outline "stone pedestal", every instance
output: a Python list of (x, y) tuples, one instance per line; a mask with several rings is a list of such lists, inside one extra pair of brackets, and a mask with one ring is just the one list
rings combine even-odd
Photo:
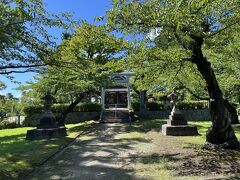
[(162, 133), (163, 135), (176, 136), (189, 136), (198, 135), (197, 128), (197, 127), (189, 125), (187, 125), (187, 121), (185, 120), (183, 115), (180, 110), (177, 110), (174, 105), (174, 107), (172, 111), (170, 116), (169, 114), (169, 119), (165, 125), (162, 125)]
[(57, 128), (58, 126), (56, 122), (54, 114), (50, 111), (51, 112), (44, 112), (41, 119), (40, 118), (40, 122), (41, 123), (37, 124), (37, 129), (41, 129), (52, 128)]
[(28, 130), (27, 133), (26, 139), (29, 140), (36, 140), (45, 139), (58, 138), (67, 136), (66, 129), (67, 128), (63, 126), (63, 127), (52, 128), (42, 129), (38, 129)]
[(44, 105), (45, 111), (42, 115), (41, 120), (40, 118), (40, 123), (38, 124), (36, 129), (30, 130), (27, 131), (26, 139), (29, 140), (38, 140), (43, 139), (58, 138), (67, 136), (66, 129), (67, 128), (63, 126), (59, 127), (57, 123), (54, 115), (51, 110), (51, 106), (53, 101), (53, 98), (49, 92), (45, 97), (41, 98), (46, 101), (45, 102)]

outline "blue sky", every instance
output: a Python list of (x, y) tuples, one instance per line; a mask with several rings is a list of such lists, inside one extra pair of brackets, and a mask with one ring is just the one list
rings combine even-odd
[[(74, 13), (73, 18), (74, 20), (81, 19), (85, 20), (90, 23), (94, 23), (94, 17), (99, 16), (103, 16), (105, 13), (105, 11), (110, 9), (111, 7), (111, 0), (43, 0), (46, 4), (46, 9), (50, 12), (54, 13), (67, 12), (72, 12)], [(20, 93), (19, 91), (13, 90), (19, 85), (11, 82), (11, 81), (4, 77), (0, 76), (0, 81), (2, 81), (7, 84), (7, 89), (3, 91), (0, 91), (0, 94), (4, 94), (8, 92), (12, 93), (13, 95), (17, 97)], [(33, 78), (34, 74), (35, 73), (26, 73), (24, 74), (13, 74), (15, 78), (15, 80), (20, 82), (23, 84), (27, 81), (31, 80)], [(57, 29), (51, 29), (50, 28), (49, 33), (59, 38), (61, 37), (61, 32)]]

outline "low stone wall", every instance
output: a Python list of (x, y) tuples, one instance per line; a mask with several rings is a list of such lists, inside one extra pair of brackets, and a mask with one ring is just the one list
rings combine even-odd
[(10, 122), (14, 122), (18, 124), (22, 124), (25, 119), (25, 116), (21, 115), (17, 116), (12, 116), (7, 118), (8, 121)]
[[(70, 124), (82, 122), (89, 120), (98, 120), (100, 116), (100, 112), (71, 112), (73, 113), (69, 113), (66, 118), (66, 124)], [(35, 127), (39, 122), (41, 117), (41, 114), (39, 113), (37, 113), (30, 116), (27, 116), (23, 122), (23, 125), (26, 126), (31, 126)]]
[[(202, 121), (206, 120), (206, 121), (211, 119), (209, 110), (207, 109), (199, 109), (201, 110), (195, 109), (197, 110), (182, 110), (183, 114), (184, 114), (184, 118), (187, 120), (191, 120), (195, 121), (198, 120), (202, 120)], [(142, 115), (141, 117), (149, 119), (168, 119), (169, 115), (170, 115), (171, 111), (161, 110), (163, 111), (147, 111), (143, 113), (143, 117)], [(136, 115), (140, 116), (140, 112), (135, 112)]]
[(69, 124), (81, 122), (89, 120), (99, 120), (100, 116), (100, 113), (102, 112), (71, 112), (73, 113), (69, 113), (67, 116), (66, 120), (66, 124)]

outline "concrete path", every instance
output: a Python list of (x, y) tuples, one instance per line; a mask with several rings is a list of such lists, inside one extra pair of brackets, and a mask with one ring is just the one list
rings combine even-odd
[[(98, 179), (110, 180), (129, 179), (140, 179), (138, 178), (134, 178), (134, 171), (132, 167), (132, 164), (134, 157), (137, 153), (132, 146), (130, 140), (119, 138), (116, 136), (123, 133), (126, 133), (126, 129), (129, 124), (120, 124), (114, 123), (112, 124), (99, 124), (94, 127), (91, 131), (80, 137), (71, 145), (41, 167), (37, 169), (31, 174), (26, 178), (29, 179), (43, 180), (48, 179), (81, 179), (85, 180)], [(134, 141), (142, 141), (137, 139)]]

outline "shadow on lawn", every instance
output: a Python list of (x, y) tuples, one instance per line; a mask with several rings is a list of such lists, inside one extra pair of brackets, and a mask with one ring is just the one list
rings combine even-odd
[(236, 179), (236, 180), (240, 178), (240, 165), (239, 152), (235, 152), (227, 150), (225, 152), (221, 151), (220, 152), (204, 151), (203, 150), (193, 155), (189, 155), (183, 156), (179, 153), (168, 154), (168, 153), (159, 155), (155, 153), (150, 155), (136, 157), (136, 161), (138, 161), (144, 164), (150, 164), (155, 165), (160, 163), (163, 164), (163, 169), (170, 170), (176, 178), (179, 177), (185, 177), (198, 176), (203, 177), (203, 176), (215, 179), (216, 175), (223, 175), (227, 177), (225, 179), (231, 178), (229, 179)]
[[(59, 139), (37, 140), (30, 141), (25, 139), (26, 137), (26, 133), (21, 133), (21, 134), (5, 136), (0, 138), (0, 178), (7, 179), (17, 179), (27, 173), (35, 167), (39, 165), (56, 152), (67, 144), (74, 140), (73, 138), (67, 137)], [(68, 132), (81, 132), (85, 127), (85, 125), (82, 125), (74, 127), (68, 129)]]

